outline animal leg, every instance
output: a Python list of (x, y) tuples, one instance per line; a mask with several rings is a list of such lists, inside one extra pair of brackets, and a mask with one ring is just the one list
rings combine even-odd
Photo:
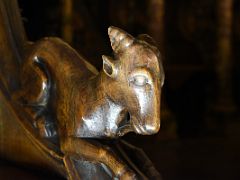
[[(96, 162), (105, 164), (112, 171), (113, 175), (121, 180), (129, 180), (136, 179), (136, 175), (112, 152), (105, 147), (95, 145), (90, 143), (83, 139), (73, 137), (69, 137), (64, 140), (63, 142), (62, 140), (61, 145), (62, 150), (67, 156), (71, 156), (79, 158), (84, 158), (93, 162)], [(71, 164), (69, 166), (71, 169)]]
[(128, 153), (130, 150), (131, 154), (134, 154), (135, 161), (137, 158), (137, 164), (139, 164), (141, 165), (141, 169), (148, 177), (148, 178), (157, 180), (161, 180), (162, 179), (161, 175), (158, 171), (154, 166), (150, 159), (149, 159), (145, 153), (142, 149), (131, 144), (123, 140), (120, 140), (119, 143), (118, 148), (122, 149), (121, 148), (122, 145), (125, 149), (128, 149)]
[(65, 155), (63, 159), (66, 169), (67, 169), (68, 179), (71, 180), (79, 180), (80, 178), (76, 169), (74, 165), (73, 161), (72, 161), (70, 156), (66, 155), (66, 157)]

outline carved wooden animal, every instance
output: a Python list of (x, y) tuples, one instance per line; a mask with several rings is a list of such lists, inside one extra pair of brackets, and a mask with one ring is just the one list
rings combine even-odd
[[(81, 138), (119, 137), (128, 132), (133, 131), (139, 134), (153, 134), (158, 132), (160, 125), (160, 90), (163, 83), (164, 77), (163, 69), (161, 65), (160, 55), (156, 47), (150, 43), (151, 38), (145, 35), (137, 39), (118, 28), (114, 27), (110, 27), (108, 31), (114, 53), (114, 57), (103, 56), (103, 71), (97, 74), (90, 65), (71, 48), (59, 39), (53, 38), (47, 38), (37, 42), (24, 65), (22, 75), (22, 82), (23, 92), (17, 95), (22, 98), (22, 100), (29, 111), (36, 119), (36, 124), (43, 119), (45, 126), (39, 126), (40, 132), (46, 132), (46, 136), (53, 134), (54, 129), (48, 129), (49, 117), (56, 119), (57, 132), (60, 142), (61, 149), (65, 156), (65, 163), (67, 167), (72, 168), (71, 156), (88, 159), (103, 163), (108, 166), (116, 177), (125, 178), (125, 177), (134, 178), (133, 173), (115, 156), (103, 148), (96, 147)], [(50, 116), (54, 114), (57, 116)]]
[[(113, 177), (117, 177), (121, 179), (133, 179), (137, 176), (121, 159), (105, 146), (93, 143), (88, 138), (116, 138), (132, 131), (140, 134), (149, 135), (158, 132), (160, 125), (160, 94), (164, 79), (164, 75), (159, 52), (150, 37), (146, 35), (140, 35), (137, 39), (118, 28), (110, 27), (108, 31), (114, 55), (113, 57), (103, 56), (103, 71), (98, 72), (67, 44), (57, 38), (45, 38), (33, 44), (26, 43), (25, 35), (21, 36), (16, 33), (16, 24), (21, 25), (18, 20), (15, 25), (15, 19), (19, 19), (19, 13), (12, 18), (13, 25), (6, 26), (11, 22), (8, 18), (15, 14), (16, 1), (0, 1), (0, 18), (3, 23), (0, 39), (3, 43), (7, 37), (10, 43), (0, 48), (2, 54), (0, 61), (5, 65), (1, 67), (0, 87), (1, 91), (0, 96), (9, 99), (9, 105), (4, 106), (3, 111), (12, 110), (20, 120), (20, 131), (17, 123), (15, 129), (13, 124), (9, 125), (7, 116), (0, 114), (1, 123), (7, 124), (0, 142), (4, 144), (0, 149), (0, 153), (6, 155), (11, 159), (27, 161), (24, 157), (18, 156), (14, 149), (18, 142), (5, 141), (5, 138), (27, 142), (18, 149), (28, 149), (33, 154), (32, 161), (37, 154), (35, 149), (41, 149), (48, 156), (43, 161), (49, 166), (53, 166), (60, 171), (65, 168), (58, 162), (64, 160), (64, 165), (67, 169), (66, 173), (69, 179), (80, 179), (75, 162), (83, 159), (102, 164), (102, 166), (109, 169)], [(38, 137), (30, 125), (33, 124), (41, 137)], [(50, 144), (55, 144), (60, 147), (60, 152)], [(52, 150), (44, 147), (48, 142), (52, 142), (48, 145)], [(13, 136), (22, 132), (26, 135)], [(52, 156), (56, 160), (49, 160)], [(30, 146), (29, 140), (34, 143)], [(30, 120), (27, 124), (24, 120)], [(4, 9), (8, 10), (5, 15)], [(10, 52), (13, 56), (11, 60)], [(34, 160), (39, 161), (39, 157)]]

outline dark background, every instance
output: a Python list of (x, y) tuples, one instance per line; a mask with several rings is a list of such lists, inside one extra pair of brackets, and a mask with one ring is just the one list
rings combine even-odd
[[(130, 134), (123, 138), (143, 148), (161, 173), (164, 180), (181, 179), (240, 179), (240, 134), (239, 130), (240, 126), (239, 106), (240, 102), (240, 53), (239, 49), (240, 43), (240, 0), (203, 0), (199, 1), (191, 0), (123, 0), (119, 1), (113, 0), (67, 0), (63, 1), (57, 0), (19, 0), (22, 16), (29, 41), (35, 41), (47, 36), (59, 36), (69, 43), (90, 62), (100, 70), (102, 65), (101, 54), (111, 54), (110, 43), (107, 34), (107, 28), (111, 25), (119, 27), (134, 35), (141, 33), (147, 33), (155, 39), (162, 54), (162, 58), (166, 75), (166, 80), (163, 88), (161, 118), (161, 129), (158, 134), (150, 137), (138, 136)], [(66, 15), (66, 5), (69, 1), (73, 3), (70, 13)], [(29, 179), (33, 179), (32, 172)], [(5, 164), (0, 166), (9, 166)]]

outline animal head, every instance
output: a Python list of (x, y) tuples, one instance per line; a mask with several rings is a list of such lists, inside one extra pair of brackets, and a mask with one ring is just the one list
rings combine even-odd
[[(106, 76), (107, 80), (104, 87), (107, 88), (107, 95), (114, 101), (122, 105), (130, 115), (130, 129), (139, 134), (144, 134), (148, 135), (157, 133), (160, 127), (160, 100), (161, 90), (164, 80), (164, 73), (159, 52), (151, 37), (147, 35), (141, 35), (135, 38), (121, 29), (114, 27), (109, 27), (108, 32), (112, 48), (114, 53), (114, 57), (111, 57), (103, 55), (103, 70)], [(129, 132), (129, 125), (128, 130)]]

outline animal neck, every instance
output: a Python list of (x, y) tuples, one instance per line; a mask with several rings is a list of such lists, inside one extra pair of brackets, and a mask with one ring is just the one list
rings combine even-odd
[(90, 98), (91, 102), (97, 102), (101, 101), (101, 102), (105, 103), (106, 100), (111, 102), (112, 103), (117, 104), (117, 103), (114, 99), (111, 94), (112, 90), (110, 89), (113, 88), (110, 81), (108, 77), (105, 73), (101, 71), (95, 78), (93, 78), (89, 84), (90, 85), (89, 88), (90, 88), (88, 91), (89, 95), (87, 96)]
[(108, 78), (102, 71), (96, 77), (90, 80), (88, 88), (86, 89), (87, 95), (85, 98), (87, 102), (83, 104), (84, 110), (82, 116), (83, 127), (81, 132), (79, 132), (81, 137), (93, 137), (96, 135), (104, 136), (113, 137), (116, 132), (117, 132), (119, 123), (122, 119), (124, 115), (124, 109), (121, 105), (114, 101), (108, 93), (109, 89), (108, 82)]

